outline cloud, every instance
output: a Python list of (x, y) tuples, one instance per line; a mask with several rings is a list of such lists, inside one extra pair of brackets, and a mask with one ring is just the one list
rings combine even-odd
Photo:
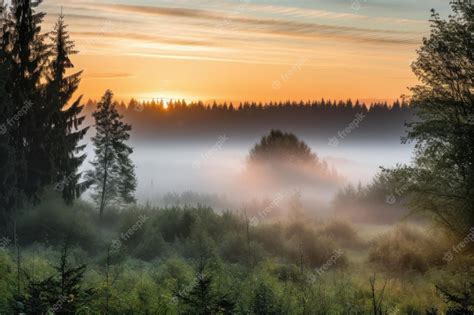
[[(114, 4), (96, 4), (92, 6), (105, 10), (130, 14), (139, 14), (157, 16), (168, 16), (191, 19), (199, 21), (205, 21), (207, 25), (199, 24), (203, 26), (213, 27), (225, 36), (226, 30), (229, 34), (236, 31), (243, 31), (273, 36), (277, 35), (281, 36), (314, 39), (328, 39), (338, 41), (348, 41), (369, 44), (387, 44), (410, 45), (419, 44), (421, 36), (420, 32), (402, 31), (391, 29), (364, 28), (360, 27), (299, 22), (282, 19), (273, 19), (246, 17), (241, 14), (232, 14), (226, 15), (221, 12), (186, 8), (176, 8)], [(358, 17), (353, 14), (328, 13), (324, 11), (308, 10), (308, 14), (317, 14), (333, 18), (350, 17)], [(301, 9), (285, 9), (281, 7), (264, 6), (263, 9), (294, 14), (304, 14)], [(176, 40), (178, 45), (197, 45), (210, 43), (188, 40)], [(139, 40), (144, 35), (137, 35)]]
[(163, 36), (152, 35), (134, 32), (135, 33), (123, 32), (104, 32), (99, 31), (95, 32), (73, 32), (72, 35), (75, 35), (87, 37), (99, 37), (117, 39), (137, 40), (142, 42), (163, 43), (174, 45), (193, 46), (213, 46), (213, 43), (209, 41), (196, 40), (179, 38), (174, 38)]
[(90, 78), (124, 78), (133, 76), (132, 74), (128, 73), (95, 73), (87, 74), (86, 72), (86, 76)]

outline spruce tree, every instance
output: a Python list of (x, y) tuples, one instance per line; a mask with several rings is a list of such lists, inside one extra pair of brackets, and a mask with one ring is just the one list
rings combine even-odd
[(72, 267), (69, 262), (69, 243), (67, 240), (62, 249), (59, 264), (55, 266), (56, 274), (44, 280), (38, 282), (30, 281), (28, 286), (25, 306), (27, 314), (77, 314), (84, 310), (92, 300), (97, 292), (93, 289), (83, 288), (82, 284), (86, 267), (84, 264), (77, 267)]
[(69, 56), (74, 53), (73, 44), (68, 35), (61, 15), (52, 35), (52, 45), (46, 45), (47, 34), (42, 33), (41, 26), (45, 13), (35, 13), (42, 0), (13, 0), (8, 10), (2, 5), (2, 12), (8, 12), (1, 15), (0, 66), (2, 71), (0, 81), (0, 127), (1, 131), (0, 160), (0, 204), (5, 220), (1, 220), (6, 225), (14, 212), (25, 202), (39, 202), (44, 187), (57, 183), (65, 187), (62, 191), (65, 201), (72, 201), (84, 189), (84, 185), (78, 185), (77, 169), (84, 159), (84, 155), (78, 155), (83, 147), (77, 145), (87, 130), (79, 128), (84, 118), (78, 117), (81, 111), (80, 98), (71, 104), (69, 102), (80, 81), (80, 72), (66, 77), (65, 70), (72, 67)]
[(3, 0), (0, 3), (0, 223), (0, 229), (5, 230), (10, 215), (10, 211), (13, 207), (17, 198), (15, 186), (16, 186), (15, 165), (14, 149), (10, 142), (10, 131), (7, 124), (7, 120), (12, 116), (13, 107), (8, 92), (8, 75), (10, 71), (11, 64), (7, 48), (9, 42), (10, 32), (10, 26), (8, 22), (6, 6), (5, 6)]
[(42, 1), (28, 0), (12, 0), (11, 17), (7, 22), (11, 30), (8, 46), (10, 67), (9, 80), (7, 91), (12, 107), (8, 114), (14, 114), (7, 120), (7, 128), (9, 129), (10, 143), (15, 149), (15, 171), (17, 178), (17, 189), (33, 202), (39, 200), (39, 194), (42, 188), (51, 182), (50, 170), (51, 166), (49, 155), (44, 144), (46, 143), (45, 139), (51, 126), (45, 116), (47, 105), (43, 97), (44, 89), (41, 81), (44, 76), (45, 68), (48, 62), (48, 47), (45, 43), (46, 34), (42, 34), (41, 24), (46, 14), (34, 12)]
[(99, 208), (100, 217), (102, 217), (105, 208), (110, 205), (121, 206), (135, 202), (134, 193), (136, 186), (136, 181), (134, 167), (129, 155), (134, 151), (126, 143), (130, 136), (131, 126), (122, 121), (123, 116), (118, 113), (116, 105), (113, 101), (113, 93), (108, 89), (97, 106), (97, 110), (93, 114), (95, 121), (96, 134), (92, 139), (95, 152), (95, 158), (91, 163), (94, 169), (87, 173), (86, 177), (92, 184), (94, 191), (92, 196)]
[(204, 272), (204, 265), (200, 264), (198, 270), (195, 280), (192, 286), (188, 292), (184, 290), (175, 294), (178, 299), (184, 304), (184, 314), (208, 315), (209, 314), (234, 314), (235, 304), (226, 294), (217, 294), (212, 288), (213, 277)]
[(48, 144), (51, 155), (54, 159), (54, 181), (57, 183), (55, 188), (62, 192), (63, 197), (67, 202), (71, 202), (81, 194), (87, 187), (87, 183), (79, 183), (82, 174), (77, 174), (77, 170), (85, 158), (85, 154), (77, 155), (84, 149), (84, 145), (78, 146), (79, 141), (83, 138), (89, 128), (78, 129), (86, 117), (79, 116), (83, 108), (81, 104), (82, 96), (78, 97), (69, 107), (67, 107), (74, 93), (78, 88), (82, 71), (66, 76), (66, 70), (74, 67), (70, 59), (70, 56), (77, 53), (74, 49), (74, 43), (71, 39), (67, 31), (67, 26), (64, 21), (64, 15), (61, 13), (51, 35), (51, 40), (53, 44), (52, 51), (52, 58), (49, 69), (48, 78), (47, 99), (50, 101), (51, 105), (47, 119), (55, 127), (51, 131)]

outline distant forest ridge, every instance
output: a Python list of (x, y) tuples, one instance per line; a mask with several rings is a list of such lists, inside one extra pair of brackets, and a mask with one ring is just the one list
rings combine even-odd
[[(146, 138), (162, 138), (171, 139), (183, 137), (213, 137), (224, 134), (236, 138), (246, 138), (250, 136), (261, 135), (272, 129), (278, 129), (304, 136), (320, 139), (324, 139), (336, 136), (358, 141), (397, 140), (405, 133), (405, 123), (412, 120), (414, 115), (414, 110), (408, 103), (397, 101), (390, 104), (386, 102), (374, 103), (367, 105), (358, 101), (327, 101), (323, 99), (319, 101), (293, 102), (273, 102), (267, 103), (245, 102), (237, 104), (227, 103), (219, 103), (207, 104), (200, 102), (171, 101), (166, 104), (162, 101), (150, 101), (140, 102), (133, 99), (127, 104), (118, 101), (116, 105), (127, 122), (133, 125), (133, 134), (141, 139)], [(96, 106), (96, 102), (91, 100), (87, 102), (85, 113), (90, 113)]]

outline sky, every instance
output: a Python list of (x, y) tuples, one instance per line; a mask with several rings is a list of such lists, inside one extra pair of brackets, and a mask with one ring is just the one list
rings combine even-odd
[(127, 100), (133, 97), (140, 100), (163, 99), (238, 101), (264, 101), (328, 99), (392, 100), (410, 92), (406, 88), (418, 83), (409, 68), (423, 37), (429, 34), (430, 9), (435, 7), (443, 16), (449, 13), (448, 0), (228, 0), (138, 0), (134, 1), (116, 0), (103, 1), (75, 0), (45, 0), (40, 8), (47, 13), (43, 31), (50, 31), (62, 8), (72, 38), (79, 53), (72, 58), (76, 69), (84, 71), (79, 92), (86, 98), (98, 99), (106, 89), (112, 89), (118, 99)]

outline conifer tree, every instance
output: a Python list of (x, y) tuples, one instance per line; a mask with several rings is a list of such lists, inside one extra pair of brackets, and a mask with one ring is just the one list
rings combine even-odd
[(78, 97), (68, 108), (67, 106), (79, 84), (82, 71), (66, 76), (66, 70), (74, 67), (69, 56), (78, 53), (74, 49), (74, 43), (71, 39), (67, 31), (67, 26), (64, 21), (64, 15), (61, 13), (51, 35), (51, 41), (53, 42), (52, 53), (52, 58), (48, 75), (48, 99), (51, 103), (48, 120), (54, 125), (49, 142), (49, 147), (51, 154), (54, 158), (54, 172), (56, 185), (56, 189), (62, 192), (63, 197), (68, 203), (78, 197), (87, 187), (87, 183), (78, 183), (82, 174), (77, 174), (77, 169), (81, 165), (85, 158), (85, 154), (76, 155), (83, 150), (84, 145), (78, 147), (78, 142), (83, 138), (89, 128), (78, 129), (86, 117), (79, 116), (83, 108), (81, 104), (82, 96)]
[(134, 166), (130, 158), (133, 149), (125, 143), (129, 138), (129, 132), (132, 127), (122, 121), (123, 117), (119, 114), (113, 101), (113, 93), (108, 89), (97, 106), (97, 110), (92, 114), (95, 119), (96, 134), (92, 139), (95, 151), (95, 158), (91, 163), (94, 169), (87, 173), (86, 177), (92, 184), (94, 190), (93, 197), (99, 208), (100, 217), (102, 217), (105, 208), (110, 205), (122, 206), (135, 202), (134, 193), (136, 186), (136, 182)]
[(6, 122), (12, 114), (12, 108), (11, 99), (7, 93), (8, 85), (8, 76), (11, 65), (7, 47), (10, 35), (10, 30), (7, 18), (7, 9), (3, 0), (0, 3), (0, 222), (0, 226), (4, 231), (9, 218), (9, 211), (13, 206), (16, 198), (15, 193), (15, 179), (14, 162), (15, 160), (13, 148), (10, 143), (10, 131)]
[(69, 262), (69, 243), (67, 240), (62, 249), (59, 264), (55, 266), (56, 274), (42, 281), (37, 282), (33, 281), (30, 282), (27, 289), (27, 297), (25, 307), (28, 314), (76, 314), (84, 310), (96, 294), (95, 290), (83, 288), (82, 284), (86, 267), (84, 264), (77, 267), (72, 267)]
[(38, 195), (42, 187), (50, 183), (51, 179), (49, 171), (51, 167), (49, 156), (45, 146), (45, 139), (51, 126), (45, 118), (46, 105), (42, 96), (44, 91), (41, 80), (44, 75), (44, 71), (48, 61), (48, 47), (45, 43), (46, 34), (42, 34), (41, 24), (46, 14), (34, 12), (42, 1), (32, 0), (12, 0), (11, 15), (7, 22), (11, 30), (8, 43), (10, 68), (7, 91), (11, 106), (9, 113), (13, 115), (8, 118), (7, 122), (10, 138), (10, 145), (15, 149), (15, 171), (17, 178), (17, 189), (30, 200), (35, 201), (39, 199)]
[(182, 301), (185, 307), (185, 314), (207, 315), (210, 314), (234, 314), (235, 303), (229, 299), (226, 295), (216, 294), (212, 288), (213, 277), (204, 272), (204, 266), (200, 265), (198, 269), (197, 275), (192, 288), (190, 288), (189, 292), (182, 292), (176, 293), (177, 298)]
[(43, 188), (54, 183), (63, 183), (67, 179), (63, 193), (64, 200), (70, 201), (79, 195), (82, 189), (76, 184), (80, 176), (75, 173), (85, 156), (76, 156), (82, 148), (77, 146), (79, 140), (84, 136), (86, 129), (78, 130), (84, 118), (78, 116), (82, 108), (79, 104), (80, 98), (72, 104), (67, 104), (79, 84), (80, 72), (67, 77), (64, 71), (72, 66), (68, 56), (75, 53), (61, 17), (52, 35), (53, 45), (46, 45), (47, 35), (42, 33), (41, 26), (45, 13), (35, 13), (42, 0), (13, 0), (8, 10), (2, 5), (2, 11), (9, 14), (2, 14), (0, 66), (2, 73), (0, 81), (0, 125), (2, 141), (0, 148), (0, 157), (2, 164), (0, 168), (0, 188), (5, 187), (9, 189), (1, 189), (0, 198), (2, 214), (6, 219), (1, 222), (7, 223), (15, 209), (19, 208), (24, 201), (39, 202)]

